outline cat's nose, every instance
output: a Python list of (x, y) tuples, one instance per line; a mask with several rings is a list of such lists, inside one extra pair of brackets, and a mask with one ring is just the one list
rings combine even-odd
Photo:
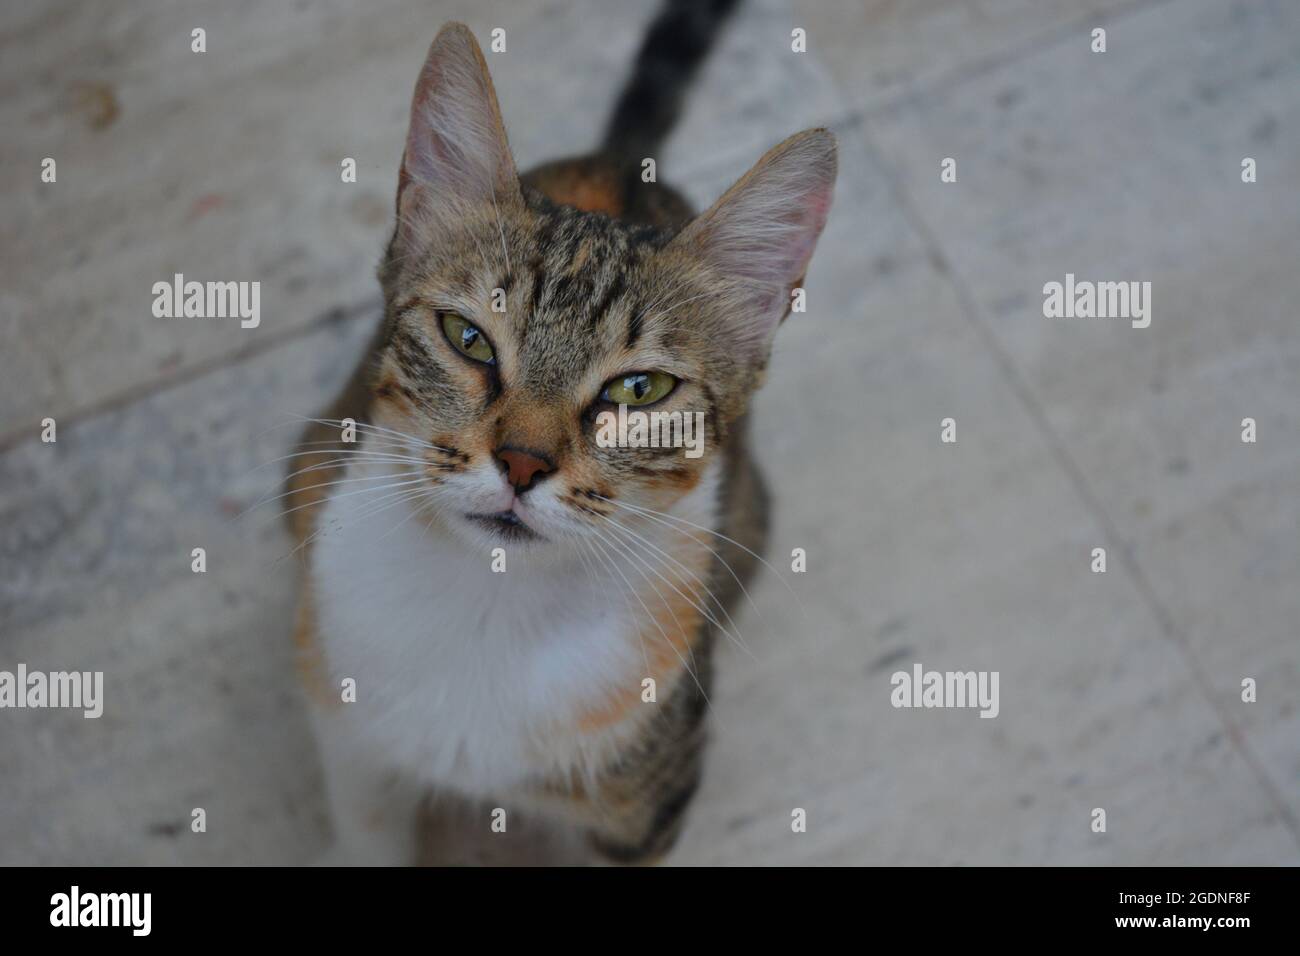
[(503, 447), (496, 450), (495, 455), (498, 463), (510, 484), (519, 492), (525, 491), (554, 469), (553, 464), (543, 455), (511, 447)]

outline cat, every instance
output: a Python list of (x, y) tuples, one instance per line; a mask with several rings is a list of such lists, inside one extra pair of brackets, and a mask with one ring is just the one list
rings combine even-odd
[[(321, 752), (335, 832), (334, 862), (409, 864), (416, 854), (415, 822), (428, 792), (446, 793), (564, 822), (603, 860), (637, 864), (660, 859), (674, 844), (701, 776), (714, 643), (720, 635), (738, 640), (730, 613), (761, 558), (768, 526), (768, 494), (747, 448), (746, 404), (763, 379), (774, 334), (789, 311), (829, 212), (837, 165), (835, 139), (827, 129), (810, 129), (780, 142), (701, 216), (667, 184), (642, 181), (642, 165), (670, 131), (684, 90), (735, 2), (671, 0), (651, 25), (599, 150), (517, 174), (484, 56), (470, 30), (453, 22), (437, 33), (418, 78), (398, 181), (395, 230), (379, 270), (385, 315), (365, 356), (334, 406), (308, 428), (287, 481), (292, 531), (308, 558), (294, 637)], [(593, 440), (598, 415), (618, 408), (704, 414), (703, 454), (693, 458), (672, 447), (602, 447)], [(340, 441), (346, 419), (357, 422), (356, 442)]]

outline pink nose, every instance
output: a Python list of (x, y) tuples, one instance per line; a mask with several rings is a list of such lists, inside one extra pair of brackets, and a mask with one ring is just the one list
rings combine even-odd
[(495, 453), (498, 461), (510, 484), (518, 491), (526, 490), (542, 477), (553, 470), (553, 465), (545, 458), (540, 455), (509, 447), (498, 449)]

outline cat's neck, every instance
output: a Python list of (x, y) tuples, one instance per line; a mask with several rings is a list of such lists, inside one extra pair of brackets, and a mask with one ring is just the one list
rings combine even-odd
[(495, 572), (489, 551), (471, 547), (434, 521), (421, 521), (417, 512), (395, 508), (379, 516), (358, 497), (335, 496), (324, 507), (320, 525), (325, 534), (313, 547), (310, 561), (318, 640), (333, 679), (351, 677), (365, 690), (365, 720), (406, 765), (434, 779), (485, 792), (549, 767), (593, 766), (610, 756), (601, 748), (620, 738), (622, 724), (538, 743), (538, 728), (575, 727), (632, 689), (638, 694), (646, 674), (669, 679), (689, 657), (674, 649), (667, 632), (674, 623), (692, 621), (689, 595), (702, 602), (708, 576), (710, 536), (719, 478), (714, 470), (661, 517), (637, 526), (646, 541), (641, 552), (589, 540), (589, 550), (539, 549), (508, 559), (504, 572)]

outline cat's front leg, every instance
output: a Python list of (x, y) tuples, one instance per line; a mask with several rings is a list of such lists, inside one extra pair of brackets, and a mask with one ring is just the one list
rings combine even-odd
[(590, 783), (568, 792), (573, 810), (577, 810), (591, 846), (606, 861), (627, 866), (659, 863), (675, 845), (686, 821), (687, 812), (701, 780), (703, 755), (706, 744), (707, 687), (710, 683), (712, 637), (707, 635), (695, 645), (694, 656), (698, 679), (678, 679), (654, 720), (646, 722), (637, 737), (620, 748), (619, 755), (604, 767)]
[(375, 746), (362, 740), (350, 723), (347, 708), (329, 711), (314, 707), (312, 717), (321, 758), (334, 834), (334, 843), (316, 863), (320, 865), (355, 866), (397, 866), (414, 864), (416, 857), (416, 826), (424, 789), (408, 776), (399, 772), (378, 753)]
[(661, 862), (675, 845), (685, 822), (686, 812), (699, 785), (700, 769), (698, 757), (689, 757), (668, 776), (656, 779), (657, 774), (640, 769), (618, 780), (604, 780), (595, 794), (587, 822), (587, 834), (590, 845), (605, 862), (623, 865), (652, 865)]

